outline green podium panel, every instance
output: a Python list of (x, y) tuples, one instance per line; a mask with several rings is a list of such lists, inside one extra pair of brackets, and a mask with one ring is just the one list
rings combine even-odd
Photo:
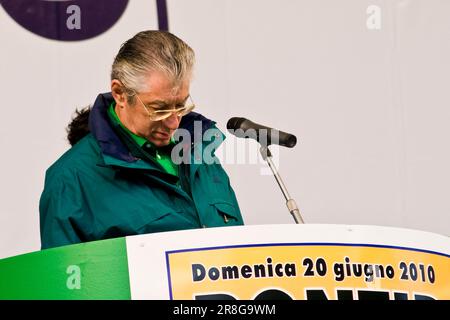
[(0, 260), (0, 299), (63, 299), (130, 299), (130, 290), (125, 238), (116, 238), (118, 239), (105, 240), (67, 246), (30, 253)]

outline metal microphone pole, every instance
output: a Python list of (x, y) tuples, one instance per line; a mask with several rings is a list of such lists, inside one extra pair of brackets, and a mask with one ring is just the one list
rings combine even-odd
[(267, 146), (261, 146), (260, 152), (264, 160), (267, 161), (269, 166), (272, 171), (277, 182), (286, 200), (286, 204), (289, 211), (297, 224), (304, 224), (304, 221), (302, 217), (295, 201), (289, 194), (287, 189), (272, 160), (272, 155), (270, 151)]

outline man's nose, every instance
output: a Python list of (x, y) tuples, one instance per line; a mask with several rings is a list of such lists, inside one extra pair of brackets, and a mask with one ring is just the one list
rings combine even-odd
[(181, 117), (177, 116), (176, 113), (172, 113), (171, 116), (163, 120), (163, 123), (165, 127), (171, 130), (176, 130), (178, 127), (180, 123), (181, 119)]

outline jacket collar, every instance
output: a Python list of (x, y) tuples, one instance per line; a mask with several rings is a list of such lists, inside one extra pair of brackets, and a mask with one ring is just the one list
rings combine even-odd
[[(107, 93), (99, 94), (95, 101), (89, 116), (89, 127), (90, 131), (99, 144), (100, 148), (105, 160), (111, 157), (123, 161), (130, 163), (136, 162), (137, 160), (130, 152), (126, 146), (115, 132), (108, 119), (107, 110), (111, 103), (114, 101), (111, 92)], [(191, 141), (194, 141), (194, 125), (195, 121), (201, 121), (202, 125), (202, 134), (207, 130), (213, 126), (215, 122), (196, 112), (192, 112), (182, 118), (179, 127), (188, 130), (191, 136)]]

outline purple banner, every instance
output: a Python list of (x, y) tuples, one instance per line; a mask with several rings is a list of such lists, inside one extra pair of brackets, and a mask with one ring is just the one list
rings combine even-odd
[(1, 0), (1, 4), (7, 13), (18, 23), (23, 27), (33, 33), (49, 39), (65, 41), (76, 41), (88, 39), (98, 36), (109, 29), (117, 22), (124, 12), (128, 4), (129, 0)]

